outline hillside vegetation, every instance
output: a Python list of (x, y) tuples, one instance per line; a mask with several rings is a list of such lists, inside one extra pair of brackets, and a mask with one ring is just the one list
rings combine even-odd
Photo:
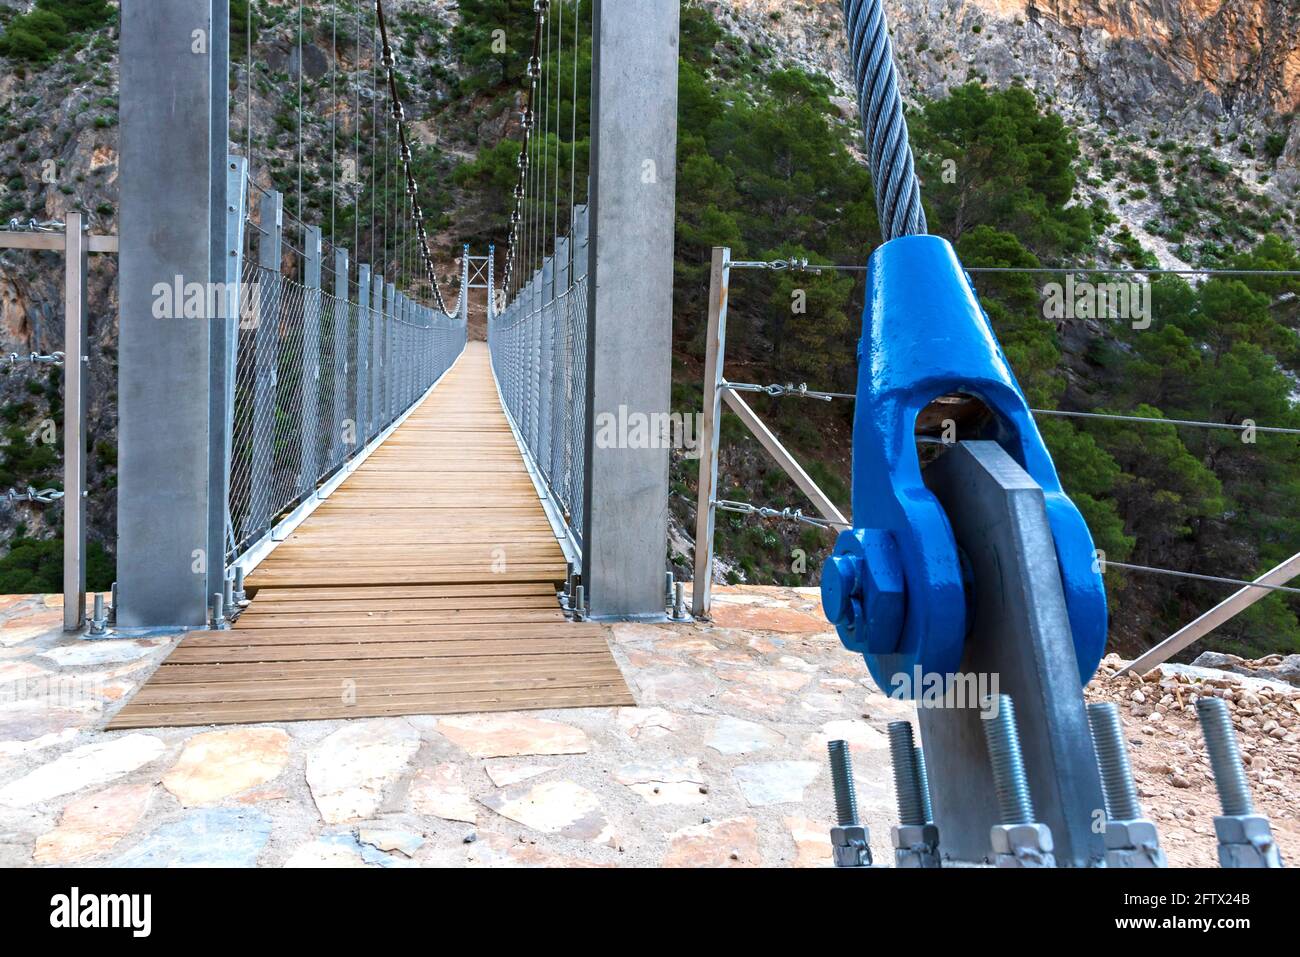
[[(1124, 200), (1152, 209), (1149, 227), (1197, 265), (1300, 269), (1300, 256), (1284, 232), (1295, 224), (1293, 211), (1234, 202), (1212, 157), (1175, 142), (1152, 140), (1083, 146), (1050, 105), (1016, 82), (995, 89), (977, 78), (935, 99), (914, 103), (908, 117), (931, 231), (952, 240), (967, 267), (1150, 265), (1152, 253), (1117, 223), (1097, 184), (1123, 182)], [(689, 1), (682, 10), (673, 409), (699, 411), (709, 251), (726, 244), (736, 257), (861, 265), (880, 239), (859, 128), (828, 78), (784, 64), (770, 49), (722, 29), (702, 5)], [(1062, 278), (1025, 273), (977, 274), (977, 290), (1029, 400), (1037, 408), (1129, 413), (1148, 417), (1300, 428), (1295, 389), (1300, 369), (1300, 281), (1283, 277), (1160, 277), (1151, 284), (1151, 325), (1136, 330), (1128, 319), (1045, 318), (1043, 284)], [(1044, 417), (1040, 424), (1064, 481), (1109, 560), (1249, 579), (1300, 549), (1300, 438), (1290, 435)], [(422, 65), (408, 76), (408, 115), (437, 129), (436, 141), (417, 147), (417, 165), (430, 182), (423, 206), (441, 219), (443, 243), (504, 246), (518, 149), (520, 80), (528, 54), (526, 43), (495, 49), (491, 30), (502, 24), (511, 38), (531, 37), (532, 0), (459, 0), (459, 19), (444, 21), (407, 5), (397, 23), (404, 57)], [(861, 272), (737, 272), (731, 291), (728, 377), (738, 382), (808, 382), (814, 388), (853, 392), (863, 293)], [(731, 580), (813, 585), (831, 539), (813, 528), (761, 523), (725, 513), (718, 519), (718, 552)], [(1128, 653), (1164, 636), (1227, 595), (1221, 585), (1107, 571), (1114, 645)], [(832, 497), (848, 506), (852, 404), (756, 399), (754, 404)], [(808, 505), (729, 414), (724, 418), (720, 497), (783, 507)], [(1212, 646), (1248, 656), (1300, 649), (1300, 600), (1277, 593), (1217, 632)], [(685, 575), (693, 518), (696, 461), (675, 455), (672, 472), (675, 542), (669, 557)], [(562, 123), (546, 142), (559, 150), (562, 182), (572, 173), (579, 203), (585, 194), (589, 88), (585, 80), (578, 90), (577, 169), (566, 167), (575, 132)], [(6, 412), (5, 479), (22, 484), (48, 466), (24, 446), (27, 416)], [(372, 195), (367, 186), (335, 209), (335, 230), (345, 241), (364, 224)], [(308, 83), (311, 135), (321, 135), (330, 84)], [(309, 39), (333, 61), (328, 20), (317, 15), (308, 25)], [(328, 180), (319, 172), (307, 182), (309, 211), (326, 209)], [(294, 27), (273, 7), (273, 21), (254, 25), (260, 45)], [(285, 150), (292, 128), (257, 130), (267, 149)], [(582, 24), (580, 77), (590, 63), (590, 23)], [(28, 59), (32, 70), (70, 53), (52, 48)], [(266, 96), (290, 73), (272, 73), (254, 81)], [(271, 173), (287, 190), (297, 171), (281, 161)], [(0, 590), (6, 590), (4, 572), (21, 560), (17, 550), (0, 563)], [(0, 50), (15, 56), (13, 21)], [(58, 588), (43, 572), (21, 582)]]

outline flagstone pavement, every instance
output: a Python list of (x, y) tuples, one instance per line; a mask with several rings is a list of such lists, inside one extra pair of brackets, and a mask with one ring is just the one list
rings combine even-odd
[[(878, 692), (859, 656), (846, 653), (821, 614), (815, 588), (719, 587), (712, 624), (614, 624), (608, 629), (611, 646), (639, 705), (634, 707), (275, 723), (246, 726), (104, 732), (105, 724), (161, 662), (180, 637), (90, 641), (62, 634), (58, 597), (0, 596), (0, 866), (630, 866), (829, 867), (832, 812), (825, 742), (843, 737), (852, 747), (860, 808), (877, 862), (890, 862), (889, 832), (894, 816), (885, 727), (892, 720), (915, 718), (914, 707)], [(1182, 863), (1212, 863), (1213, 840), (1201, 837), (1170, 854)]]

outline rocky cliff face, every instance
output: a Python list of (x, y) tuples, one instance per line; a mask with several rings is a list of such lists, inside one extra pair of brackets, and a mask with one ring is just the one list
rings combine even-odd
[[(1205, 162), (1226, 167), (1224, 192), (1237, 194), (1225, 206), (1222, 229), (1233, 235), (1235, 204), (1294, 213), (1300, 178), (1300, 0), (889, 0), (885, 2), (905, 97), (913, 103), (941, 96), (956, 86), (976, 79), (998, 88), (1018, 82), (1035, 92), (1042, 104), (1060, 113), (1079, 132), (1084, 163), (1079, 202), (1105, 199), (1119, 220), (1113, 234), (1127, 230), (1167, 268), (1201, 264), (1160, 228), (1169, 215), (1153, 197), (1131, 195), (1135, 184), (1109, 171), (1110, 148), (1118, 139), (1132, 162), (1161, 162), (1158, 140), (1205, 152)], [(722, 23), (756, 47), (766, 46), (778, 60), (829, 76), (844, 93), (843, 109), (857, 113), (840, 0), (705, 0)], [(1295, 219), (1286, 215), (1273, 227), (1295, 238)]]
[[(1018, 79), (1062, 107), (1075, 107), (1101, 120), (1174, 122), (1186, 125), (1257, 116), (1262, 120), (1288, 115), (1300, 107), (1300, 4), (1293, 0), (924, 0), (887, 0), (886, 8), (905, 87), (913, 96), (938, 96), (976, 71), (998, 86)], [(754, 43), (760, 36), (782, 55), (810, 69), (831, 74), (847, 91), (852, 84), (839, 0), (709, 0), (722, 21)]]

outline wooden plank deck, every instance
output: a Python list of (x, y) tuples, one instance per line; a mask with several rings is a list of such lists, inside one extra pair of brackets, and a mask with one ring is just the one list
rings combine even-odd
[(109, 729), (506, 710), (630, 705), (635, 703), (609, 650), (604, 627), (565, 619), (555, 598), (567, 568), (499, 404), (484, 343), (473, 342), (434, 393), (247, 579), (254, 599), (230, 631), (190, 633), (109, 725)]

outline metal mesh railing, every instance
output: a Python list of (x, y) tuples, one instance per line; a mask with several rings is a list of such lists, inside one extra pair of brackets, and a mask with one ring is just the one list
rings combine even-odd
[(268, 533), (280, 518), (316, 493), (317, 487), (415, 403), (460, 354), (466, 342), (466, 322), (411, 302), (392, 298), (388, 287), (376, 283), (373, 296), (349, 283), (357, 298), (346, 299), (283, 276), (279, 271), (249, 262), (243, 270), (232, 423), (228, 549), (233, 560)]
[(587, 328), (588, 294), (585, 241), (571, 261), (557, 265), (551, 260), (498, 316), (493, 302), (489, 310), (488, 338), (494, 372), (507, 409), (539, 474), (544, 480), (575, 542), (581, 547), (584, 515), (587, 396)]

